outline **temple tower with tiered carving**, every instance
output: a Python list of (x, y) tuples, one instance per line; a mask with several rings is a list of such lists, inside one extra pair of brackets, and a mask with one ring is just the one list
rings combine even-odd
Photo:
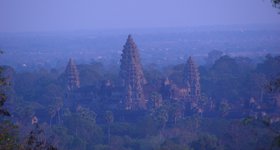
[(200, 75), (198, 69), (198, 68), (192, 58), (193, 57), (189, 57), (189, 59), (188, 59), (185, 67), (184, 76), (185, 84), (189, 91), (189, 96), (191, 99), (198, 100), (201, 96), (200, 79)]
[(146, 101), (144, 97), (143, 89), (143, 85), (146, 84), (146, 80), (144, 76), (142, 66), (140, 61), (139, 52), (139, 51), (131, 35), (129, 35), (123, 49), (120, 62), (121, 63), (120, 68), (120, 75), (125, 91), (123, 95), (124, 99), (124, 102), (123, 102), (125, 109), (130, 110), (135, 110), (146, 109)]
[(67, 66), (65, 72), (67, 80), (67, 88), (70, 92), (71, 91), (80, 87), (80, 84), (79, 73), (77, 69), (76, 65), (73, 59), (70, 58)]

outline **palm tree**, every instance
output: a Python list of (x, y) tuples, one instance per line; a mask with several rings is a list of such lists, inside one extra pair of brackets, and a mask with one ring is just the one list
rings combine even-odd
[(167, 121), (168, 121), (169, 117), (168, 113), (168, 109), (162, 106), (162, 107), (159, 108), (155, 110), (154, 114), (152, 114), (154, 118), (159, 124), (161, 129), (160, 130), (160, 139), (162, 139), (162, 135), (165, 129)]
[(110, 140), (111, 136), (110, 129), (112, 122), (113, 124), (114, 118), (113, 113), (110, 111), (106, 111), (105, 118), (108, 125), (108, 131), (107, 129), (108, 137), (108, 144), (110, 144)]
[(56, 112), (54, 106), (50, 105), (52, 106), (49, 106), (49, 111), (48, 112), (50, 116), (50, 121), (49, 122), (51, 128), (52, 126), (52, 121), (56, 114)]
[(55, 104), (50, 106), (49, 108), (50, 120), (50, 126), (52, 126), (52, 120), (56, 115), (58, 119), (58, 124), (62, 123), (61, 122), (61, 119), (60, 112), (63, 106), (63, 102), (61, 98), (57, 97), (56, 96), (55, 103)]
[(176, 125), (179, 118), (183, 117), (184, 115), (184, 104), (179, 102), (176, 102), (171, 104), (169, 109), (170, 109), (172, 116), (174, 120), (174, 124)]

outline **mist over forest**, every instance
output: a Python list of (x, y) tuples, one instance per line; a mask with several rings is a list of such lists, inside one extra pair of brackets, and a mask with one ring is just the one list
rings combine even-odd
[[(135, 29), (133, 34), (136, 39), (139, 46), (142, 61), (143, 65), (155, 64), (161, 67), (185, 62), (185, 59), (189, 56), (194, 56), (199, 64), (205, 64), (205, 59), (210, 51), (216, 50), (221, 51), (225, 54), (233, 56), (240, 56), (249, 57), (257, 61), (265, 55), (269, 53), (273, 55), (279, 54), (280, 30), (274, 25), (262, 25), (256, 26), (251, 25), (245, 26), (208, 26), (200, 27), (178, 28), (148, 29)], [(0, 40), (1, 48), (7, 50), (0, 60), (1, 64), (6, 64), (12, 66), (18, 70), (33, 70), (40, 67), (48, 69), (55, 68), (63, 68), (67, 62), (69, 58), (74, 58), (79, 63), (84, 63), (99, 62), (103, 64), (107, 67), (111, 67), (119, 62), (123, 40), (131, 30), (102, 30), (100, 31), (84, 31), (62, 32), (24, 33), (8, 33), (0, 35)]]
[(219, 0), (208, 2), (207, 8), (203, 5), (205, 13), (195, 11), (200, 3), (183, 0), (130, 2), (123, 0), (108, 3), (93, 1), (74, 2), (58, 1), (38, 2), (28, 0), (24, 2), (0, 2), (0, 20), (5, 21), (0, 26), (0, 150), (276, 150), (280, 149), (280, 39), (279, 18), (279, 0), (256, 2), (236, 0), (226, 3)]

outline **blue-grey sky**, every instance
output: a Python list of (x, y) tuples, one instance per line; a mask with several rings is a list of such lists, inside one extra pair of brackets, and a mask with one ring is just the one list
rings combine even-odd
[(55, 31), (88, 30), (104, 29), (127, 28), (171, 27), (205, 26), (212, 25), (267, 24), (280, 24), (280, 16), (275, 8), (272, 8), (271, 0), (0, 0), (0, 32), (15, 32), (38, 31)]

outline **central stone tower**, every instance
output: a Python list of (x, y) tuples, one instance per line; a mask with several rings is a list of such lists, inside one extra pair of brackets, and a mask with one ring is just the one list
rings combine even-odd
[(185, 77), (184, 79), (188, 89), (189, 89), (189, 95), (192, 99), (197, 100), (201, 97), (200, 81), (200, 77), (198, 69), (192, 58), (193, 57), (189, 57), (189, 59), (187, 61), (185, 68), (185, 73), (184, 71)]
[(67, 66), (65, 72), (67, 79), (67, 88), (70, 92), (71, 91), (75, 89), (80, 88), (80, 84), (79, 73), (77, 69), (76, 65), (73, 59), (70, 58)]
[(120, 76), (125, 90), (124, 95), (124, 101), (125, 109), (128, 110), (137, 110), (146, 109), (146, 101), (144, 97), (143, 89), (143, 85), (146, 84), (146, 80), (144, 76), (142, 66), (140, 62), (139, 51), (131, 35), (129, 35), (123, 49), (120, 62), (121, 63), (120, 68)]

